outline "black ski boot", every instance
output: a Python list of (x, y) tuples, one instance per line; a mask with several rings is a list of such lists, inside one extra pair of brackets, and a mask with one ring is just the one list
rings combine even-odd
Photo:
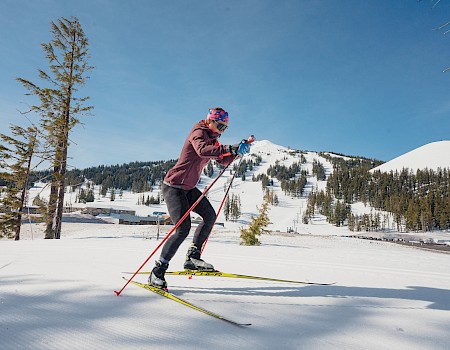
[(168, 263), (164, 263), (158, 260), (156, 261), (155, 262), (155, 266), (151, 272), (151, 273), (148, 280), (148, 284), (154, 287), (163, 289), (167, 290), (167, 283), (165, 280), (165, 273), (169, 265)]
[(207, 263), (200, 258), (201, 251), (194, 245), (192, 245), (188, 250), (186, 257), (186, 260), (184, 264), (184, 268), (190, 270), (214, 271), (214, 266), (208, 263)]

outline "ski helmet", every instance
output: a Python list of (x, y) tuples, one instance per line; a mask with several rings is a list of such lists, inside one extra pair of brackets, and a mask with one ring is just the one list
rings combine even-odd
[(217, 108), (210, 108), (206, 119), (210, 120), (214, 120), (214, 121), (226, 124), (228, 124), (228, 118), (229, 120), (228, 114), (226, 111), (219, 107), (215, 107)]

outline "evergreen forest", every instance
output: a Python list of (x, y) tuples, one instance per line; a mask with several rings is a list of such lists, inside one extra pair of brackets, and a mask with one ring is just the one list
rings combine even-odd
[[(307, 222), (316, 211), (325, 216), (330, 223), (341, 226), (347, 223), (351, 230), (360, 231), (375, 231), (390, 228), (415, 232), (450, 229), (450, 178), (448, 169), (438, 169), (437, 171), (429, 169), (419, 170), (415, 173), (407, 169), (385, 173), (379, 171), (371, 172), (370, 169), (377, 166), (378, 162), (360, 158), (352, 158), (348, 160), (321, 154), (321, 156), (328, 159), (333, 165), (333, 173), (328, 176), (327, 181), (326, 191), (314, 192), (309, 195), (308, 208), (303, 221)], [(361, 202), (374, 208), (391, 214), (390, 215), (372, 214), (356, 215), (351, 212), (350, 203)]]
[[(158, 185), (170, 168), (174, 166), (177, 160), (169, 160), (167, 161), (157, 161), (135, 162), (119, 165), (103, 165), (95, 167), (91, 167), (81, 170), (77, 169), (73, 169), (67, 172), (67, 186), (72, 186), (74, 190), (85, 183), (85, 181), (89, 181), (94, 185), (99, 185), (106, 191), (111, 188), (131, 191), (137, 193), (150, 191), (152, 186)], [(48, 171), (34, 173), (32, 177), (32, 181), (42, 180), (48, 178)]]

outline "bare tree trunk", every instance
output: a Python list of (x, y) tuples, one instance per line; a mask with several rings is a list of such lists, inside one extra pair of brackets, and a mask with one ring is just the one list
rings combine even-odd
[(58, 171), (58, 167), (54, 166), (54, 174), (52, 175), (50, 193), (49, 201), (46, 216), (46, 222), (45, 239), (55, 239), (54, 221), (56, 209), (58, 194), (58, 190), (56, 177)]
[(20, 240), (20, 236), (22, 217), (22, 213), (24, 205), (24, 203), (26, 195), (27, 188), (25, 186), (23, 190), (22, 189), (21, 200), (21, 205), (18, 211), (17, 223), (15, 233), (15, 241)]
[(31, 153), (28, 160), (26, 173), (24, 187), (21, 194), (21, 199), (20, 206), (18, 210), (18, 221), (15, 233), (15, 240), (20, 240), (20, 233), (21, 229), (22, 217), (23, 209), (25, 206), (26, 193), (28, 189), (28, 181), (31, 167), (32, 155)]
[[(62, 141), (62, 147), (61, 163), (59, 175), (58, 188), (58, 199), (55, 218), (55, 238), (60, 240), (61, 233), (62, 219), (64, 208), (65, 184), (67, 164), (68, 140), (68, 132), (65, 132), (64, 138)], [(68, 131), (68, 126), (65, 130)]]

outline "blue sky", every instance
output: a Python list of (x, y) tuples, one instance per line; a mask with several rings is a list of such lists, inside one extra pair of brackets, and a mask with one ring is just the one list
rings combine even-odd
[(441, 73), (450, 63), (450, 38), (434, 28), (450, 20), (450, 2), (446, 1), (433, 8), (431, 1), (401, 0), (319, 0), (315, 1), (285, 0), (190, 0), (77, 1), (55, 0), (28, 1), (16, 0), (0, 0), (0, 132), (7, 133), (9, 123), (24, 125), (26, 120), (19, 112), (32, 102), (14, 78), (22, 77), (39, 84), (37, 69), (48, 67), (40, 44), (50, 41), (50, 22), (62, 17), (77, 16), (90, 42), (91, 64), (95, 66), (85, 87), (80, 88), (79, 96), (91, 96), (90, 104), (95, 106), (94, 116), (83, 118), (84, 125), (76, 127), (71, 137), (70, 165), (80, 168), (100, 165), (177, 158), (185, 138), (194, 123), (205, 117), (209, 107), (221, 106), (230, 112), (230, 127), (220, 140), (225, 144), (234, 143), (251, 135), (297, 149), (315, 151), (330, 151), (379, 159), (387, 161), (426, 143), (450, 138), (450, 73)]

